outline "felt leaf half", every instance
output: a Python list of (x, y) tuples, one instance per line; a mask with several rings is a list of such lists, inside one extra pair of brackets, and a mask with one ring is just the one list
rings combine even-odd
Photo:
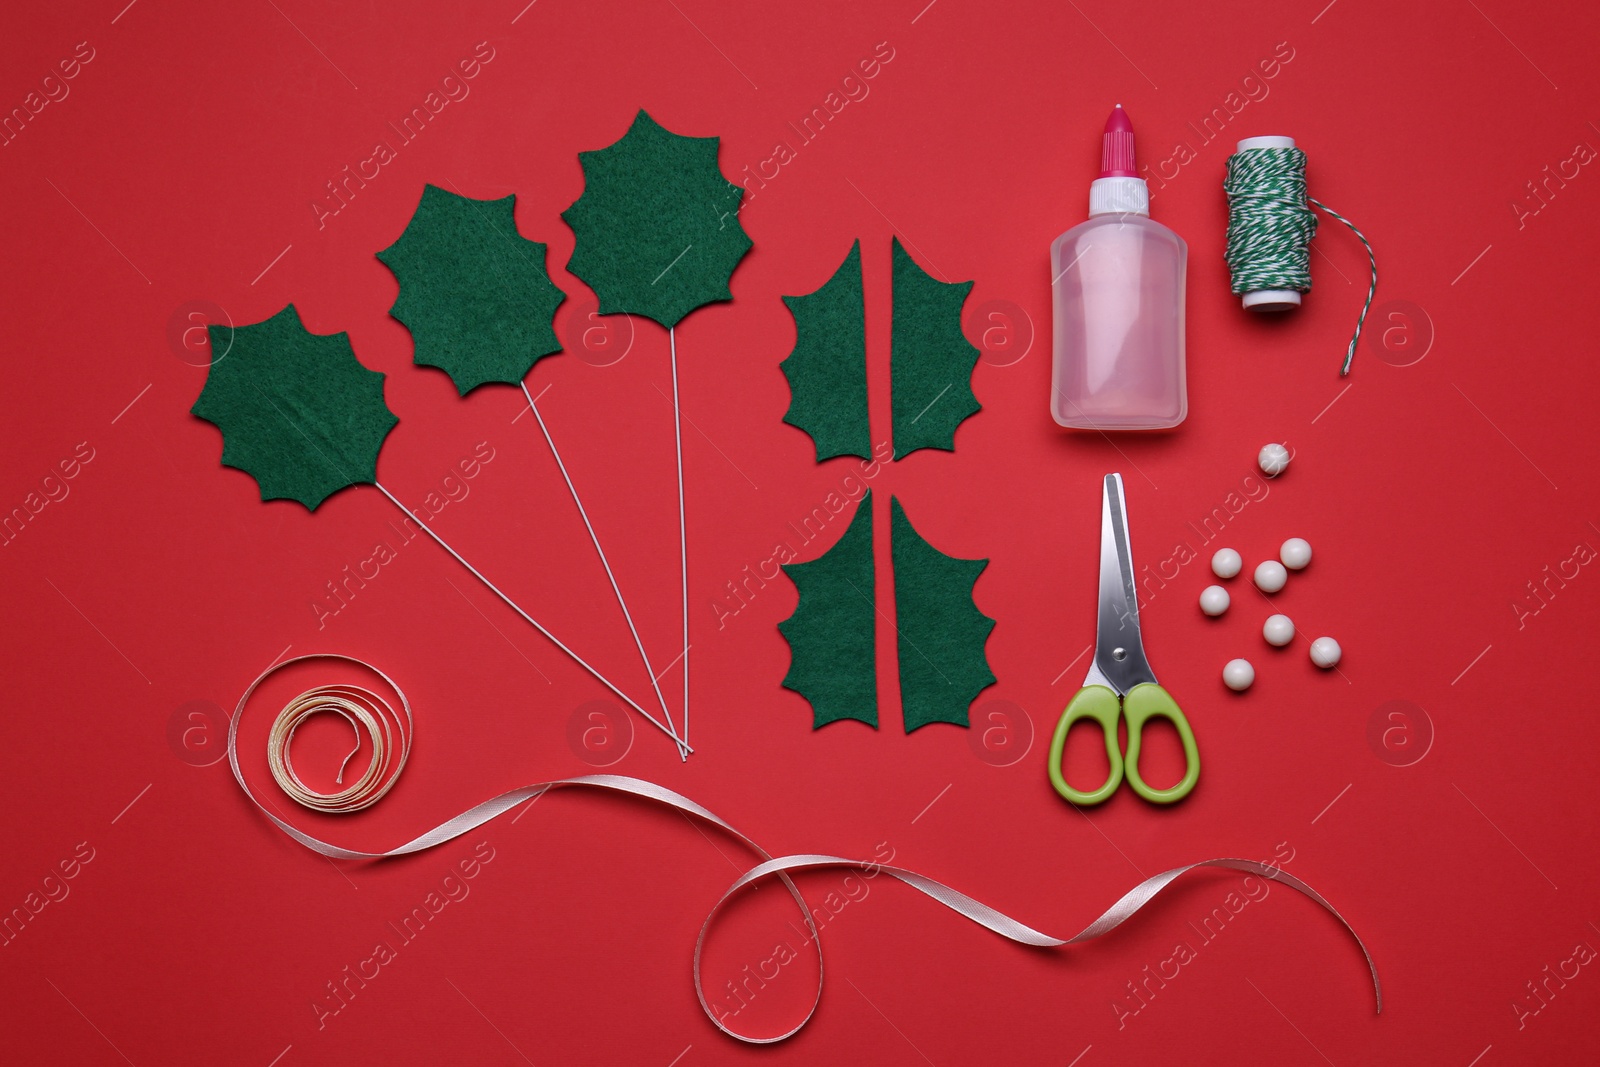
[(483, 201), (460, 196), (428, 184), (417, 209), (398, 241), (376, 255), (397, 278), (401, 291), (389, 313), (412, 332), (416, 364), (438, 367), (448, 373), (462, 396), (488, 382), (520, 383), (538, 359), (561, 350), (552, 325), (556, 309), (566, 297), (546, 274), (546, 245), (521, 237), (514, 219), (515, 196)]
[(863, 282), (859, 239), (832, 277), (811, 295), (782, 297), (796, 323), (796, 343), (791, 355), (780, 364), (791, 388), (791, 404), (783, 420), (805, 431), (814, 440), (817, 462), (844, 454), (870, 458)]
[(946, 556), (918, 535), (897, 499), (891, 498), (891, 549), (894, 572), (899, 667), (904, 724), (908, 733), (932, 722), (952, 722), (967, 727), (969, 705), (979, 692), (996, 681), (986, 658), (985, 643), (996, 622), (976, 609), (971, 590), (989, 560), (967, 560)]
[(356, 360), (345, 332), (319, 336), (306, 330), (293, 304), (263, 322), (232, 329), (232, 348), (226, 348), (228, 326), (210, 326), (213, 349), (227, 354), (210, 365), (205, 387), (190, 412), (216, 425), (223, 433), (222, 464), (248, 472), (258, 483), (262, 500), (295, 499), (312, 511), (331, 494), (351, 485), (376, 483), (376, 460), (386, 435), (399, 422), (383, 401), (383, 373), (367, 369)]
[(669, 328), (700, 305), (732, 299), (728, 283), (733, 270), (752, 245), (738, 220), (743, 189), (726, 181), (717, 166), (719, 139), (680, 136), (667, 131), (641, 109), (625, 136), (607, 148), (579, 153), (586, 183), (582, 196), (561, 215), (575, 233), (576, 244), (567, 268), (595, 290), (602, 314), (621, 312), (643, 315)]
[(969, 382), (980, 351), (966, 339), (961, 327), (961, 309), (974, 282), (943, 283), (926, 274), (895, 238), (893, 242), (892, 289), (893, 302), (891, 360), (894, 453), (896, 460), (922, 448), (954, 449), (954, 433), (959, 424), (981, 409)]
[(856, 719), (878, 727), (874, 625), (876, 613), (872, 537), (871, 490), (861, 500), (848, 528), (832, 548), (814, 561), (781, 565), (800, 593), (795, 612), (778, 626), (791, 648), (791, 666), (782, 684), (804, 697), (813, 707), (815, 729), (842, 719)]

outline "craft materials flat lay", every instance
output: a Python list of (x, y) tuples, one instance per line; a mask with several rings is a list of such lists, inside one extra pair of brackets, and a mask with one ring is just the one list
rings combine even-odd
[[(411, 704), (396, 682), (378, 668), (343, 655), (317, 654), (287, 660), (268, 668), (245, 689), (230, 721), (227, 754), (236, 782), (258, 811), (296, 842), (329, 859), (377, 861), (417, 853), (443, 844), (551, 790), (576, 787), (638, 797), (714, 825), (746, 846), (763, 860), (740, 875), (707, 912), (693, 951), (694, 990), (708, 1019), (724, 1034), (751, 1044), (780, 1043), (805, 1028), (820, 1006), (823, 984), (820, 934), (811, 910), (790, 873), (834, 869), (884, 872), (965, 918), (1013, 942), (1032, 947), (1059, 948), (1100, 938), (1127, 921), (1167, 886), (1188, 872), (1203, 868), (1230, 869), (1285, 884), (1318, 903), (1344, 926), (1363, 953), (1373, 981), (1376, 1011), (1382, 1012), (1382, 992), (1374, 960), (1354, 928), (1330, 903), (1306, 883), (1276, 866), (1252, 860), (1221, 858), (1197, 861), (1145, 878), (1077, 934), (1064, 939), (1050, 936), (934, 879), (905, 868), (827, 854), (795, 854), (776, 857), (713, 812), (672, 789), (638, 778), (601, 774), (537, 783), (501, 793), (388, 851), (370, 852), (342, 848), (300, 831), (259, 800), (249, 786), (240, 761), (239, 732), (253, 695), (268, 679), (291, 666), (319, 660), (354, 664), (369, 671), (393, 693), (402, 711), (397, 716), (388, 701), (358, 689), (390, 713), (381, 720), (370, 714), (347, 719), (374, 752), (363, 781), (376, 778), (386, 792), (403, 769), (413, 736)], [(728, 901), (750, 886), (776, 875), (794, 899), (818, 953), (818, 983), (810, 1006), (793, 1028), (773, 1036), (753, 1036), (732, 1030), (707, 997), (700, 966), (710, 930)], [(312, 692), (293, 700), (273, 721), (272, 737), (291, 732), (299, 709), (320, 699)], [(383, 762), (398, 737), (398, 757)], [(405, 727), (389, 735), (389, 717)]]
[[(717, 138), (683, 138), (663, 129), (641, 109), (625, 136), (607, 149), (579, 154), (587, 177), (584, 194), (562, 215), (578, 238), (570, 267), (596, 291), (603, 311), (649, 316), (669, 329), (678, 484), (683, 625), (681, 735), (599, 539), (524, 378), (540, 358), (559, 350), (550, 321), (563, 297), (543, 268), (546, 246), (517, 235), (511, 197), (492, 202), (468, 200), (429, 186), (402, 239), (378, 255), (402, 284), (391, 314), (412, 331), (416, 363), (445, 369), (462, 395), (497, 381), (520, 386), (577, 507), (650, 677), (665, 723), (631, 698), (484, 576), (376, 479), (376, 462), (383, 440), (398, 420), (382, 399), (383, 375), (360, 366), (344, 333), (323, 337), (306, 332), (292, 304), (266, 322), (229, 330), (229, 359), (212, 363), (205, 389), (191, 410), (224, 430), (223, 462), (255, 476), (263, 499), (294, 498), (312, 510), (339, 488), (372, 483), (416, 525), (556, 646), (677, 744), (681, 758), (689, 755), (689, 610), (675, 325), (706, 303), (731, 299), (728, 278), (751, 244), (737, 220), (743, 190), (722, 178), (717, 163)], [(212, 326), (213, 338), (221, 348), (223, 327)]]
[[(651, 714), (552, 633), (473, 566), (376, 479), (376, 464), (383, 440), (398, 421), (382, 397), (383, 374), (365, 369), (356, 361), (346, 334), (314, 335), (306, 331), (292, 303), (266, 322), (233, 328), (227, 358), (213, 363), (192, 413), (217, 425), (224, 435), (223, 464), (244, 470), (258, 481), (262, 499), (294, 499), (313, 511), (332, 493), (356, 484), (374, 484), (403, 514), (539, 632), (647, 720), (678, 742), (677, 731)], [(211, 326), (213, 343), (221, 347), (223, 327)]]
[[(1124, 489), (1120, 474), (1106, 474), (1103, 485), (1099, 590), (1094, 657), (1082, 688), (1070, 701), (1055, 730), (1048, 756), (1048, 776), (1057, 792), (1072, 803), (1085, 806), (1098, 804), (1109, 798), (1124, 778), (1136, 794), (1153, 803), (1168, 804), (1186, 797), (1197, 783), (1201, 766), (1194, 736), (1185, 716), (1167, 692), (1159, 686), (1145, 656), (1139, 624), (1139, 605), (1129, 538)], [(1094, 791), (1079, 791), (1066, 782), (1062, 770), (1065, 746), (1072, 724), (1085, 718), (1100, 724), (1110, 768), (1106, 781)], [(1186, 771), (1178, 783), (1166, 789), (1153, 789), (1138, 772), (1143, 729), (1151, 718), (1166, 718), (1175, 727), (1184, 751)], [(1119, 720), (1127, 725), (1127, 752), (1125, 758), (1119, 749)]]
[[(310, 334), (292, 303), (265, 321), (230, 329), (228, 357), (214, 361), (192, 412), (222, 430), (222, 462), (252, 475), (263, 499), (295, 499), (311, 512), (341, 488), (370, 484), (519, 616), (672, 741), (681, 760), (690, 755), (689, 566), (676, 328), (697, 307), (732, 299), (730, 276), (753, 244), (739, 223), (743, 191), (720, 172), (718, 138), (675, 135), (641, 109), (622, 138), (604, 149), (580, 153), (584, 192), (561, 216), (576, 237), (568, 268), (597, 294), (600, 313), (645, 316), (667, 329), (672, 386), (682, 601), (681, 700), (674, 709), (641, 633), (595, 526), (527, 382), (540, 361), (561, 351), (552, 320), (565, 295), (548, 275), (547, 246), (518, 232), (514, 196), (482, 201), (427, 184), (400, 235), (377, 255), (399, 284), (390, 314), (411, 332), (415, 364), (447, 373), (461, 397), (495, 384), (520, 388), (603, 569), (637, 657), (651, 679), (656, 712), (635, 701), (486, 577), (377, 479), (382, 444), (399, 420), (384, 399), (384, 375), (359, 363), (346, 334)], [(543, 782), (502, 793), (386, 852), (346, 850), (299, 830), (253, 792), (240, 746), (241, 726), (267, 681), (292, 665), (336, 664), (370, 673), (377, 685), (319, 684), (282, 705), (266, 735), (267, 771), (292, 802), (319, 813), (348, 814), (369, 808), (394, 788), (415, 741), (412, 705), (390, 676), (358, 659), (327, 651), (274, 664), (245, 688), (230, 723), (227, 754), (237, 783), (260, 812), (299, 844), (330, 859), (381, 860), (434, 848), (554, 788), (576, 787), (632, 795), (717, 826), (761, 857), (709, 909), (693, 952), (694, 989), (706, 1015), (722, 1033), (753, 1044), (781, 1041), (805, 1027), (821, 1003), (822, 975), (806, 1015), (785, 1033), (763, 1038), (735, 1032), (706, 996), (700, 961), (712, 925), (735, 894), (768, 877), (780, 878), (816, 942), (818, 927), (792, 873), (830, 868), (881, 871), (1012, 942), (1051, 949), (1099, 938), (1124, 923), (1174, 879), (1204, 866), (1280, 881), (1316, 901), (1344, 925), (1364, 953), (1382, 1010), (1376, 964), (1347, 920), (1307, 884), (1269, 864), (1237, 859), (1203, 859), (1142, 880), (1081, 932), (1065, 940), (1042, 933), (940, 882), (901, 867), (825, 854), (774, 855), (680, 792), (643, 779), (602, 774)], [(894, 593), (893, 619), (878, 604), (872, 492), (864, 489), (841, 535), (811, 560), (779, 560), (798, 593), (794, 612), (776, 626), (791, 650), (783, 685), (810, 703), (813, 731), (846, 718), (879, 727), (878, 630), (894, 628), (904, 733), (938, 722), (966, 729), (973, 699), (996, 680), (985, 646), (997, 622), (979, 610), (973, 589), (990, 560), (951, 557), (925, 539), (946, 540), (927, 514), (919, 531), (898, 494), (888, 498), (888, 553)], [(1186, 243), (1149, 216), (1149, 193), (1135, 166), (1132, 125), (1119, 104), (1104, 126), (1100, 177), (1091, 184), (1089, 219), (1059, 236), (1050, 250), (1054, 334), (1051, 415), (1061, 426), (1102, 431), (1172, 429), (1188, 414), (1185, 330)], [(781, 298), (794, 319), (795, 345), (780, 365), (791, 393), (784, 421), (808, 434), (817, 465), (845, 456), (891, 466), (917, 450), (955, 451), (958, 427), (982, 409), (971, 383), (980, 352), (962, 332), (961, 313), (975, 282), (936, 279), (891, 237), (890, 443), (875, 447), (869, 416), (863, 241), (858, 237), (826, 281), (808, 294)], [(1197, 745), (1185, 713), (1157, 682), (1144, 652), (1122, 475), (1103, 476), (1095, 649), (1087, 677), (1060, 717), (1047, 756), (1048, 779), (1059, 796), (1080, 807), (1104, 803), (1124, 780), (1142, 800), (1166, 806), (1192, 794), (1201, 772)], [(1304, 256), (1316, 222), (1304, 200), (1304, 154), (1291, 144), (1242, 146), (1228, 164), (1229, 266), (1247, 308), (1292, 307), (1311, 286)], [(357, 738), (327, 793), (306, 785), (290, 753), (298, 727), (319, 714), (342, 718)], [(1067, 783), (1064, 763), (1071, 726), (1085, 719), (1099, 728), (1110, 766), (1105, 782), (1086, 792)], [(1154, 718), (1172, 723), (1184, 754), (1184, 775), (1169, 788), (1153, 788), (1139, 770), (1144, 728)], [(1311, 543), (1295, 536), (1250, 572), (1261, 595), (1275, 594), (1312, 561)], [(1262, 624), (1263, 639), (1276, 648), (1296, 641), (1295, 622), (1275, 611)], [(1198, 595), (1205, 617), (1226, 616), (1235, 598), (1215, 583)], [(1292, 456), (1284, 445), (1268, 444), (1257, 461), (1269, 478), (1284, 474)], [(1223, 670), (1224, 685), (1242, 693), (1256, 680), (1252, 664), (1235, 658)], [(1210, 567), (1225, 582), (1245, 571), (1240, 552), (1221, 548)], [(1331, 669), (1342, 656), (1337, 642), (1323, 636), (1310, 644), (1313, 663)]]
[[(1063, 427), (1100, 431), (1172, 429), (1187, 416), (1184, 307), (1187, 247), (1181, 237), (1150, 219), (1148, 187), (1138, 176), (1131, 122), (1119, 103), (1108, 118), (1102, 140), (1100, 175), (1090, 186), (1090, 219), (1061, 235), (1050, 248), (1054, 338), (1050, 414)], [(1244, 308), (1262, 312), (1294, 309), (1310, 289), (1309, 245), (1317, 226), (1312, 204), (1347, 225), (1366, 249), (1372, 279), (1340, 372), (1348, 374), (1377, 285), (1376, 261), (1370, 243), (1352, 223), (1306, 194), (1306, 154), (1288, 137), (1268, 136), (1242, 139), (1228, 162), (1224, 190), (1230, 208), (1226, 256), (1232, 286)], [(1129, 713), (1129, 754), (1125, 761), (1117, 750), (1117, 697), (1128, 689), (1105, 682), (1107, 570), (1110, 518), (1102, 537), (1102, 621), (1089, 680), (1060, 719), (1049, 756), (1048, 773), (1058, 793), (1076, 803), (1099, 803), (1111, 794), (1125, 771), (1136, 793), (1166, 803), (1186, 795), (1198, 775), (1198, 760), (1189, 728), (1174, 704), (1170, 707), (1185, 750), (1187, 774), (1172, 791), (1149, 791), (1136, 772), (1139, 728)], [(1062, 778), (1061, 761), (1070, 724), (1089, 717), (1102, 722), (1112, 771), (1105, 786), (1091, 794), (1074, 790)], [(1280, 559), (1260, 561), (1251, 574), (1255, 587), (1269, 597), (1285, 589), (1289, 573), (1309, 566), (1312, 548), (1304, 538), (1289, 538), (1280, 549)], [(1132, 621), (1133, 637), (1120, 643), (1137, 651), (1137, 596), (1127, 555), (1125, 513), (1118, 550), (1128, 570), (1120, 628)], [(1271, 442), (1260, 449), (1256, 464), (1269, 479), (1286, 472), (1293, 455), (1285, 445)], [(1288, 615), (1272, 613), (1261, 626), (1267, 644), (1281, 648), (1293, 642), (1297, 630)], [(1237, 692), (1248, 690), (1256, 679), (1253, 665), (1237, 657), (1223, 667), (1223, 684)], [(1202, 614), (1214, 618), (1227, 614), (1233, 599), (1222, 585), (1204, 587), (1198, 601)], [(1332, 669), (1343, 653), (1331, 636), (1312, 641), (1310, 658), (1317, 667)], [(1214, 575), (1227, 581), (1242, 572), (1243, 558), (1226, 547), (1213, 554)], [(1106, 478), (1108, 516), (1114, 475)], [(1123, 507), (1120, 479), (1116, 480), (1117, 508)], [(1113, 672), (1124, 667), (1118, 654), (1110, 663)]]

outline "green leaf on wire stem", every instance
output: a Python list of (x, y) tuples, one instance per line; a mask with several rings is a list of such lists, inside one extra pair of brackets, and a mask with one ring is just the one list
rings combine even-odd
[(547, 277), (546, 245), (521, 237), (514, 218), (515, 196), (483, 201), (460, 196), (426, 184), (420, 204), (398, 241), (376, 255), (397, 278), (401, 290), (389, 313), (408, 328), (413, 337), (415, 363), (444, 369), (462, 396), (488, 382), (520, 384), (537, 360), (561, 350), (552, 325), (556, 309), (566, 297)]
[(621, 312), (643, 315), (669, 328), (702, 304), (733, 299), (728, 285), (733, 270), (752, 245), (738, 219), (743, 189), (726, 181), (717, 164), (719, 138), (680, 136), (662, 128), (642, 109), (625, 135), (607, 148), (579, 153), (585, 180), (584, 194), (561, 215), (577, 238), (568, 269), (591, 287), (599, 298), (601, 314)]
[(376, 484), (376, 462), (384, 439), (398, 421), (383, 400), (384, 373), (367, 369), (356, 360), (346, 333), (315, 335), (306, 330), (293, 304), (263, 322), (233, 329), (230, 347), (227, 326), (210, 326), (213, 351), (224, 353), (211, 364), (204, 389), (190, 412), (216, 425), (223, 433), (222, 464), (248, 472), (258, 483), (262, 500), (294, 499), (312, 511), (330, 495), (353, 484)]

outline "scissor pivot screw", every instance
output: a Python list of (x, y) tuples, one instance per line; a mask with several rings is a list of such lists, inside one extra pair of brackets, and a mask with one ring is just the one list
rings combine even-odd
[(1127, 650), (1119, 647), (1114, 649), (1112, 652), (1113, 659), (1119, 662), (1123, 661), (1127, 655)]

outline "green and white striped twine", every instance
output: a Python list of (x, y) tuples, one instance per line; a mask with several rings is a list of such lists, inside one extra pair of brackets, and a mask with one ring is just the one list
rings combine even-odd
[(1224, 189), (1229, 205), (1229, 221), (1225, 254), (1235, 295), (1260, 290), (1291, 290), (1308, 293), (1312, 285), (1309, 264), (1309, 243), (1319, 223), (1309, 203), (1349, 227), (1366, 249), (1371, 269), (1370, 286), (1340, 373), (1348, 374), (1377, 285), (1377, 268), (1371, 244), (1352, 222), (1306, 194), (1306, 153), (1298, 147), (1246, 149), (1229, 157)]

